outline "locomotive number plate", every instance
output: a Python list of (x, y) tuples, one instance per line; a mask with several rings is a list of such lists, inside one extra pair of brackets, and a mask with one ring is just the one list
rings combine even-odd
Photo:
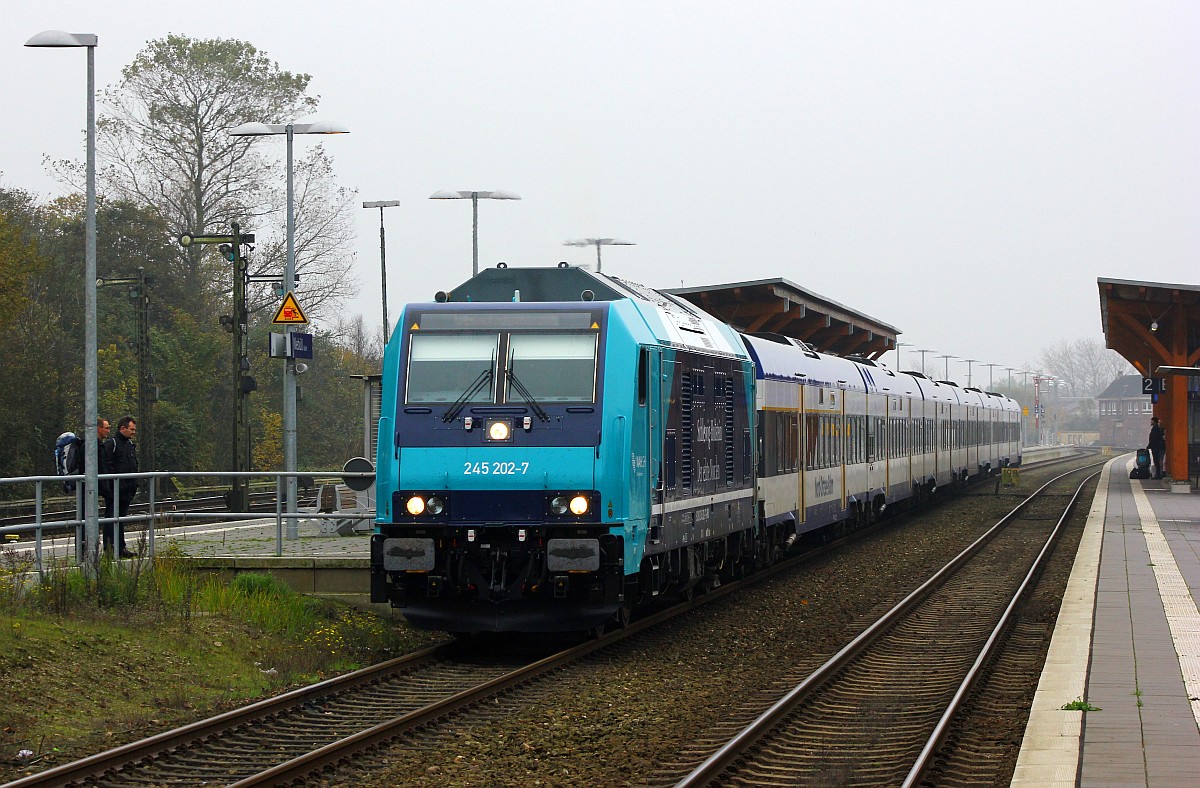
[(529, 467), (529, 462), (515, 462), (511, 461), (493, 462), (464, 462), (463, 475), (525, 475)]

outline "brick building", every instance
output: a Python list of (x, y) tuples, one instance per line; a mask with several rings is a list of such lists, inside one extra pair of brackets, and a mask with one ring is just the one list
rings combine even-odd
[(1145, 447), (1150, 428), (1150, 419), (1153, 414), (1150, 396), (1142, 393), (1142, 377), (1138, 375), (1126, 375), (1116, 378), (1097, 398), (1099, 409), (1099, 441), (1101, 445), (1130, 449)]

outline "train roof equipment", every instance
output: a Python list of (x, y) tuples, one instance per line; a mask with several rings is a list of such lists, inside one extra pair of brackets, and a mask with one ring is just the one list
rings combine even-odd
[(485, 269), (450, 292), (439, 292), (434, 299), (439, 303), (573, 303), (630, 301), (636, 305), (656, 340), (662, 345), (703, 351), (719, 355), (747, 358), (747, 353), (731, 327), (709, 313), (685, 300), (634, 282), (562, 263), (552, 267), (511, 267), (501, 262), (495, 268)]

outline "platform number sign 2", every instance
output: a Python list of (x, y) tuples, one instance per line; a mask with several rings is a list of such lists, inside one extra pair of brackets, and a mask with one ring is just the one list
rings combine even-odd
[(1166, 391), (1166, 378), (1142, 378), (1142, 394), (1154, 394), (1161, 393)]

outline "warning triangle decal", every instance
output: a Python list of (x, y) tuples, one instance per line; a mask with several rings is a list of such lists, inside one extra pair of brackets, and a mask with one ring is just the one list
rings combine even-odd
[(298, 302), (290, 290), (286, 295), (272, 322), (275, 324), (306, 324), (309, 322), (302, 310)]

